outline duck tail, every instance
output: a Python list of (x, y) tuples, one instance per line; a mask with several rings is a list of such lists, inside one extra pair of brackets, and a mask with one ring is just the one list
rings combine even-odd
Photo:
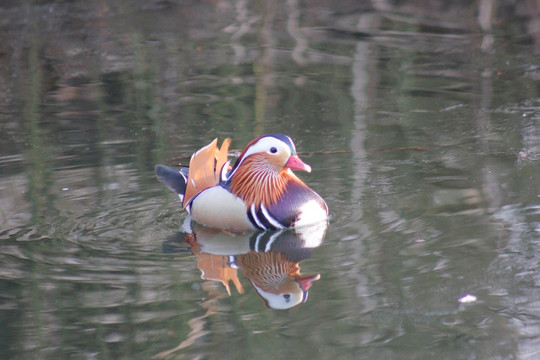
[(179, 170), (169, 166), (159, 164), (155, 166), (155, 174), (159, 181), (165, 185), (172, 191), (179, 195), (182, 202), (185, 194), (188, 174), (188, 168), (184, 167)]

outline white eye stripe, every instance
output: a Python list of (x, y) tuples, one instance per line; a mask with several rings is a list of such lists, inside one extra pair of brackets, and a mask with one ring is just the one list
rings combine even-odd
[(290, 156), (290, 150), (288, 146), (282, 141), (278, 139), (271, 137), (264, 137), (259, 140), (248, 149), (244, 155), (244, 159), (251, 155), (256, 153), (263, 152), (268, 152), (271, 148), (275, 148), (279, 153), (279, 151), (288, 152)]
[(282, 141), (273, 137), (269, 136), (270, 137), (264, 137), (260, 139), (247, 149), (239, 163), (235, 164), (235, 169), (226, 175), (222, 174), (222, 180), (226, 181), (230, 180), (238, 168), (248, 156), (258, 153), (269, 153), (270, 149), (274, 147), (276, 148), (277, 152), (285, 152), (287, 157), (291, 155), (291, 151), (288, 145)]

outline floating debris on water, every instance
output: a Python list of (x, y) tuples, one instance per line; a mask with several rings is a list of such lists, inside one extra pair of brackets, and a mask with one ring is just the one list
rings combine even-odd
[(459, 298), (458, 302), (463, 303), (472, 303), (477, 301), (477, 297), (475, 295), (469, 294), (467, 294)]

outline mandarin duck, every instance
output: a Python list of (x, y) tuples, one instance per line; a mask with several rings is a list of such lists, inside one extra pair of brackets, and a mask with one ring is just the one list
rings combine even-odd
[(311, 172), (311, 167), (299, 158), (291, 138), (281, 134), (275, 134), (258, 137), (249, 142), (232, 167), (228, 158), (228, 150), (231, 140), (226, 138), (219, 149), (217, 145), (217, 139), (193, 154), (188, 168), (184, 167), (179, 170), (165, 165), (157, 165), (155, 171), (157, 178), (180, 197), (182, 205), (196, 222), (206, 226), (226, 230), (242, 232), (254, 230), (271, 230), (304, 226), (328, 220), (328, 207), (323, 199), (294, 174), (291, 170), (297, 170)]

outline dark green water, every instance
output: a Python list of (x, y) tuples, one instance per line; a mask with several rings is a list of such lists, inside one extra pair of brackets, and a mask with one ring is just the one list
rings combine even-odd
[[(292, 1), (245, 1), (43, 1), (0, 5), (0, 359), (537, 359), (540, 355), (540, 48), (539, 11), (533, 1), (419, 2), (375, 1), (298, 2)], [(301, 275), (321, 275), (312, 285), (306, 302), (287, 310), (270, 309), (259, 294), (246, 267), (231, 268), (228, 255), (237, 255), (237, 262), (247, 261), (255, 235), (199, 234), (202, 250), (185, 242), (181, 227), (185, 217), (175, 196), (154, 178), (153, 165), (187, 163), (191, 153), (216, 137), (233, 139), (232, 149), (240, 149), (255, 136), (277, 132), (288, 134), (314, 172), (298, 174), (328, 202), (332, 216), (322, 244), (310, 234), (308, 244), (290, 233), (279, 237), (289, 263), (299, 264)], [(222, 282), (202, 279), (205, 261), (222, 262), (230, 280), (230, 296)], [(467, 294), (476, 296), (476, 302), (459, 302)]]

